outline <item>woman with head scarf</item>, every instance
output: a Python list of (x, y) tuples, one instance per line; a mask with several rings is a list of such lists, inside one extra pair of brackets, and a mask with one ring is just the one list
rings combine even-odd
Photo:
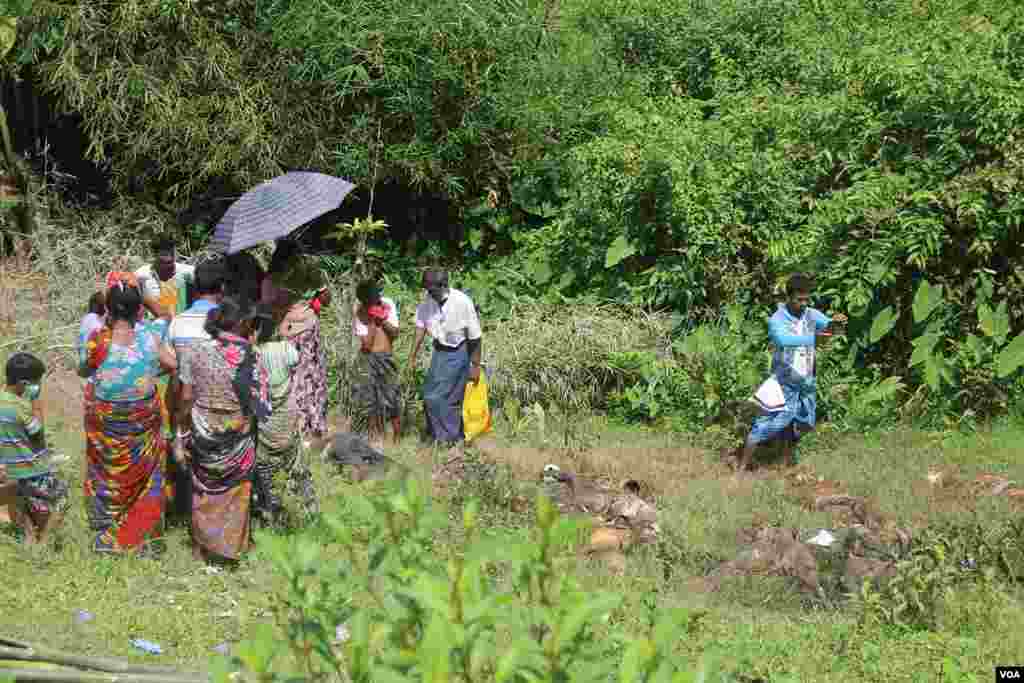
[(87, 444), (87, 462), (84, 486), (90, 526), (94, 532), (93, 549), (102, 552), (119, 552), (134, 549), (162, 535), (164, 516), (164, 479), (168, 449), (162, 426), (162, 402), (157, 387), (158, 375), (176, 369), (176, 358), (162, 346), (168, 324), (163, 320), (138, 324), (144, 300), (136, 278), (132, 273), (114, 272), (107, 277), (107, 315), (105, 325), (91, 334), (81, 350), (80, 373), (87, 378), (84, 422)]
[(196, 558), (237, 560), (247, 551), (250, 541), (250, 513), (253, 471), (256, 459), (256, 428), (270, 416), (269, 376), (252, 343), (252, 320), (234, 298), (227, 298), (207, 316), (206, 330), (212, 339), (197, 343), (181, 359), (178, 376), (181, 386), (181, 400), (189, 409), (191, 417), (191, 434), (182, 435), (191, 456), (192, 484), (192, 533)]
[[(269, 522), (280, 523), (284, 511), (283, 496), (286, 492), (297, 497), (307, 517), (316, 513), (318, 506), (311, 473), (304, 459), (300, 435), (300, 414), (297, 408), (293, 389), (293, 378), (299, 363), (299, 352), (288, 339), (271, 340), (273, 329), (264, 325), (257, 347), (262, 361), (268, 372), (272, 410), (267, 422), (258, 428), (258, 448), (254, 484), (258, 498), (259, 513)], [(261, 305), (253, 313), (254, 318), (261, 320), (270, 318), (269, 309)], [(284, 473), (283, 482), (278, 475)]]
[(275, 321), (280, 321), (277, 331), (280, 337), (291, 342), (299, 352), (299, 361), (292, 379), (292, 390), (300, 418), (300, 433), (307, 439), (321, 439), (326, 432), (327, 394), (326, 351), (322, 343), (320, 328), (320, 311), (329, 301), (329, 290), (316, 288), (319, 283), (319, 272), (304, 266), (296, 243), (292, 241), (281, 241), (276, 248), (266, 277), (262, 283), (261, 302), (269, 306)]

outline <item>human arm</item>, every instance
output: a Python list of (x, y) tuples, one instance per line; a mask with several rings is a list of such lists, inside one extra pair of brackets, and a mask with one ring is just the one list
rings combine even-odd
[(191, 432), (191, 413), (194, 400), (193, 388), (191, 384), (181, 384), (178, 400), (178, 407), (176, 419), (179, 434), (186, 435)]
[(176, 371), (178, 366), (177, 359), (177, 355), (173, 347), (168, 343), (164, 342), (159, 345), (159, 363), (162, 370), (166, 372), (172, 372)]
[(827, 328), (834, 320), (817, 309), (812, 308), (808, 311), (811, 319), (815, 326), (816, 331), (821, 331)]
[(475, 339), (467, 339), (467, 349), (470, 355), (470, 362), (469, 379), (475, 383), (479, 381), (481, 368), (482, 337)]
[(398, 335), (398, 327), (389, 320), (379, 320), (380, 328), (389, 338), (393, 343)]
[(410, 355), (408, 368), (415, 369), (419, 352), (427, 333), (426, 327), (417, 326), (413, 348)]
[(24, 412), (20, 417), (26, 433), (35, 448), (40, 449), (45, 447), (44, 422), (44, 413), (41, 398), (38, 396), (30, 400), (30, 409)]
[(144, 308), (152, 313), (153, 317), (170, 321), (173, 315), (173, 311), (166, 309), (159, 303), (160, 291), (160, 287), (156, 280), (154, 275), (144, 267), (135, 273), (138, 280), (140, 290), (142, 295)]
[(399, 320), (397, 307), (393, 301), (388, 300), (388, 314), (386, 318), (380, 321), (381, 328), (389, 338), (389, 340), (393, 343), (397, 337), (399, 332)]
[(361, 344), (361, 351), (365, 352), (369, 352), (373, 350), (373, 342), (376, 336), (381, 330), (377, 323), (372, 317), (368, 317), (366, 323), (367, 334), (359, 336)]
[(148, 296), (144, 296), (143, 301), (144, 307), (152, 313), (154, 317), (166, 320), (170, 320), (172, 317), (171, 311), (160, 305), (156, 297)]
[(157, 370), (158, 374), (164, 374), (173, 372), (177, 370), (177, 354), (173, 346), (174, 330), (174, 323), (169, 323), (165, 320), (158, 320), (150, 324), (149, 330), (153, 336), (156, 350)]
[(470, 362), (469, 379), (475, 383), (479, 381), (481, 365), (482, 345), (482, 330), (476, 308), (471, 301), (467, 299), (468, 309), (466, 319), (466, 324), (465, 331), (467, 339), (467, 347), (470, 357)]

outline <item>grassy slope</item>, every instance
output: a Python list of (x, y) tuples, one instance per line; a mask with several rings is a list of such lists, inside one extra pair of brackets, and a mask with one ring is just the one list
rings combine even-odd
[[(623, 577), (592, 566), (594, 585), (616, 584), (628, 597), (621, 618), (639, 624), (650, 602), (709, 610), (697, 629), (679, 647), (689, 655), (724, 645), (733, 667), (754, 676), (789, 671), (803, 681), (935, 681), (941, 656), (950, 655), (963, 667), (988, 680), (995, 663), (1024, 663), (1024, 619), (1018, 594), (1011, 605), (980, 605), (984, 617), (956, 618), (941, 633), (858, 632), (853, 610), (830, 611), (807, 606), (785, 581), (766, 578), (737, 583), (714, 595), (706, 591), (701, 577), (712, 562), (733, 557), (737, 551), (736, 530), (755, 523), (808, 527), (829, 525), (828, 516), (807, 512), (776, 477), (736, 482), (711, 453), (675, 437), (614, 428), (599, 419), (588, 423), (549, 414), (546, 421), (533, 417), (515, 427), (522, 436), (513, 438), (502, 421), (488, 457), (509, 464), (519, 482), (533, 481), (546, 462), (616, 479), (632, 476), (650, 484), (661, 510), (664, 541), (658, 552), (634, 556)], [(26, 552), (8, 531), (0, 530), (0, 563), (5, 588), (0, 593), (0, 633), (82, 652), (200, 665), (220, 642), (242, 639), (254, 624), (269, 621), (272, 596), (281, 583), (257, 549), (235, 573), (210, 574), (192, 562), (184, 529), (169, 533), (169, 551), (160, 561), (98, 558), (90, 554), (81, 495), (82, 438), (78, 382), (70, 373), (69, 338), (89, 291), (80, 284), (92, 280), (99, 265), (78, 261), (62, 287), (59, 269), (15, 279), (7, 272), (0, 284), (0, 363), (18, 340), (42, 352), (49, 366), (66, 368), (46, 381), (48, 423), (56, 447), (72, 458), (61, 467), (73, 489), (73, 509), (54, 552)], [(994, 472), (1024, 483), (1024, 430), (1006, 427), (988, 433), (940, 438), (909, 431), (881, 435), (817, 436), (808, 445), (804, 470), (837, 483), (847, 492), (873, 496), (883, 513), (902, 524), (941, 514), (968, 514), (950, 490), (930, 491), (924, 479), (930, 465), (957, 466), (965, 479), (979, 472)], [(486, 486), (467, 486), (448, 492), (456, 501), (470, 494), (482, 495), (494, 533), (529, 521), (511, 506), (516, 487), (497, 480)], [(316, 474), (328, 506), (343, 503), (350, 486), (321, 466)], [(135, 636), (154, 640), (166, 648), (161, 657), (138, 655), (127, 642)], [(1009, 515), (1006, 499), (974, 505), (984, 517)], [(96, 620), (77, 631), (71, 625), (74, 610), (94, 611)], [(397, 457), (422, 464), (429, 458), (409, 445)], [(335, 329), (334, 346), (349, 337)]]
[[(1024, 621), (1020, 607), (992, 606), (992, 624), (962, 619), (940, 633), (858, 632), (852, 610), (831, 611), (809, 608), (784, 580), (766, 579), (732, 584), (716, 595), (703, 590), (699, 575), (706, 557), (728, 557), (736, 552), (735, 530), (754, 522), (814, 527), (828, 524), (827, 516), (806, 512), (775, 478), (734, 482), (708, 452), (684, 446), (667, 436), (615, 430), (597, 422), (588, 429), (589, 447), (569, 452), (557, 446), (559, 435), (532, 430), (532, 441), (487, 448), (487, 457), (508, 462), (520, 481), (533, 478), (546, 461), (616, 478), (630, 474), (650, 482), (664, 514), (665, 544), (661, 554), (636, 555), (623, 575), (609, 579), (628, 596), (622, 619), (641, 621), (649, 601), (709, 610), (691, 637), (679, 645), (684, 652), (696, 654), (711, 646), (725, 646), (732, 666), (760, 676), (789, 671), (801, 680), (888, 681), (934, 680), (941, 657), (951, 655), (963, 668), (988, 678), (993, 664), (1024, 661)], [(211, 574), (191, 560), (185, 532), (177, 528), (170, 533), (169, 551), (162, 560), (96, 558), (89, 553), (80, 484), (81, 435), (72, 417), (53, 418), (55, 445), (73, 458), (61, 469), (73, 486), (74, 506), (57, 548), (40, 554), (17, 546), (10, 532), (0, 534), (0, 558), (6, 589), (0, 595), (0, 633), (87, 653), (136, 657), (127, 640), (137, 636), (161, 643), (166, 654), (148, 659), (185, 664), (204, 662), (218, 643), (240, 639), (253, 624), (270, 620), (271, 595), (280, 582), (257, 549), (236, 572)], [(832, 440), (821, 436), (803, 467), (827, 479), (848, 483), (847, 490), (876, 497), (882, 511), (900, 521), (955, 511), (955, 506), (938, 495), (914, 495), (931, 464), (959, 465), (964, 473), (998, 471), (1024, 482), (1024, 453), (1018, 446), (1023, 432), (1006, 427), (989, 433), (940, 441), (910, 432)], [(525, 523), (523, 515), (500, 505), (503, 484), (489, 484), (486, 488), (455, 490), (452, 495), (481, 494), (491, 503), (489, 519), (498, 527)], [(342, 500), (349, 485), (320, 465), (316, 474), (329, 505)], [(71, 615), (80, 608), (96, 613), (95, 621), (76, 630)], [(403, 447), (400, 458), (423, 465), (427, 455)], [(609, 575), (601, 567), (587, 566), (593, 581), (608, 585)], [(1007, 514), (1006, 503), (978, 506), (982, 514)], [(667, 557), (674, 568), (667, 577), (663, 561)]]

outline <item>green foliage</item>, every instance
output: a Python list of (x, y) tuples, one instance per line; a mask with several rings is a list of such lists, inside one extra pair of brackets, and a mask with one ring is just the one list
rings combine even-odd
[(673, 344), (674, 358), (661, 360), (649, 353), (624, 352), (617, 355), (616, 365), (633, 379), (632, 384), (613, 398), (612, 408), (621, 418), (650, 422), (671, 416), (678, 425), (697, 431), (720, 418), (736, 404), (746, 400), (767, 373), (766, 332), (763, 325), (746, 321), (741, 307), (731, 307), (718, 323), (699, 325)]
[(998, 586), (1018, 581), (1024, 574), (1024, 524), (1008, 520), (997, 524), (963, 521), (950, 521), (929, 526), (915, 540), (909, 557), (898, 563), (896, 575), (877, 589), (865, 583), (860, 595), (863, 618), (869, 621), (920, 628), (938, 629), (949, 617), (950, 606), (967, 590), (974, 590), (981, 613), (969, 615), (976, 620), (997, 606), (999, 595)]
[[(630, 635), (610, 616), (624, 599), (613, 591), (585, 591), (574, 569), (572, 551), (584, 530), (577, 521), (560, 517), (552, 504), (542, 496), (537, 502), (535, 527), (513, 537), (488, 535), (480, 524), (478, 503), (470, 501), (462, 511), (459, 539), (448, 547), (437, 547), (434, 538), (448, 523), (444, 511), (436, 508), (413, 480), (386, 484), (373, 494), (348, 498), (345, 513), (326, 517), (327, 539), (305, 535), (294, 538), (263, 537), (276, 567), (289, 580), (276, 611), (288, 639), (275, 639), (269, 629), (242, 645), (230, 666), (222, 662), (215, 680), (230, 681), (233, 668), (267, 681), (316, 679), (330, 673), (352, 681), (437, 681), (476, 680), (556, 682), (606, 680), (615, 675), (621, 681), (695, 681), (685, 664), (671, 655), (685, 629), (686, 612), (667, 610), (654, 620), (649, 634)], [(324, 540), (344, 547), (342, 560), (329, 560), (321, 550)], [(345, 634), (337, 639), (338, 625)]]
[(598, 40), (574, 29), (576, 4), (529, 0), (513, 3), (490, 1), (472, 5), (450, 1), (434, 2), (277, 0), (263, 4), (259, 12), (260, 22), (282, 51), (296, 50), (297, 59), (291, 66), (293, 78), (327, 89), (326, 98), (341, 105), (348, 113), (346, 143), (333, 148), (338, 172), (366, 178), (362, 141), (380, 134), (385, 146), (384, 174), (457, 198), (475, 200), (493, 189), (506, 195), (515, 166), (541, 157), (546, 135), (554, 131), (553, 147), (593, 133), (601, 116), (593, 101), (628, 86), (614, 60), (607, 58)]
[[(12, 68), (27, 64), (67, 109), (81, 113), (95, 158), (109, 158), (122, 188), (184, 203), (214, 178), (238, 189), (290, 167), (312, 168), (349, 176), (361, 184), (393, 182), (453, 201), (444, 226), (474, 296), (488, 319), (510, 318), (524, 298), (554, 305), (611, 300), (649, 310), (673, 311), (693, 326), (715, 323), (725, 306), (768, 307), (780, 279), (796, 268), (815, 272), (820, 295), (851, 316), (850, 334), (821, 369), (849, 397), (865, 390), (863, 402), (846, 406), (865, 420), (893, 402), (869, 391), (890, 376), (905, 384), (916, 412), (934, 422), (980, 418), (1012, 409), (1024, 359), (1024, 136), (1024, 6), (999, 0), (834, 2), (747, 0), (660, 2), (649, 0), (487, 0), (483, 3), (310, 0), (203, 2), (136, 0), (80, 2), (36, 3), (20, 23)], [(697, 370), (647, 363), (646, 396), (637, 387), (622, 409), (646, 419), (678, 410), (670, 386), (690, 386)], [(603, 356), (587, 370), (584, 405), (621, 386)], [(354, 259), (392, 264), (405, 258), (369, 238)], [(545, 402), (529, 372), (512, 393), (526, 405)], [(700, 423), (736, 381), (723, 381), (691, 422)], [(434, 239), (421, 256), (432, 258), (443, 250)]]
[(894, 312), (892, 307), (886, 307), (874, 318), (869, 333), (869, 344), (875, 344), (890, 333), (895, 326), (898, 317)]
[(38, 2), (18, 26), (25, 39), (19, 41), (11, 68), (30, 64), (47, 89), (57, 94), (63, 107), (81, 114), (89, 142), (88, 155), (97, 160), (109, 160), (121, 188), (156, 201), (187, 202), (212, 180), (227, 179), (230, 184), (244, 189), (280, 173), (282, 167), (325, 166), (335, 135), (330, 132), (335, 113), (311, 99), (311, 92), (289, 79), (287, 62), (255, 24), (250, 0), (229, 0), (212, 4), (177, 0), (122, 0), (110, 3), (84, 1), (67, 3)]

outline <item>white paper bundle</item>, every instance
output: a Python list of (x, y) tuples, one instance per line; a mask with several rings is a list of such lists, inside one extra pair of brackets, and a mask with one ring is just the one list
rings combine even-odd
[(759, 406), (763, 411), (770, 412), (778, 412), (785, 409), (785, 398), (781, 386), (775, 377), (771, 376), (761, 385), (750, 400)]

